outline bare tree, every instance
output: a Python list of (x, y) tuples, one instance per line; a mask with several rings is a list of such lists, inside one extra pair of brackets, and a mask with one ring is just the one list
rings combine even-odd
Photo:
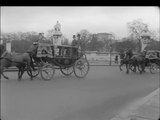
[(150, 31), (151, 35), (151, 39), (158, 41), (160, 41), (160, 33), (159, 29), (155, 30), (152, 30)]
[[(91, 39), (91, 34), (88, 30), (84, 29), (82, 30), (81, 31), (77, 33), (77, 36), (79, 40), (80, 45), (82, 50), (84, 50), (84, 52), (87, 48), (88, 41), (89, 43)], [(78, 36), (79, 36), (80, 37), (78, 37)]]
[(129, 35), (133, 37), (137, 40), (138, 40), (139, 44), (139, 52), (141, 49), (141, 35), (144, 30), (146, 30), (147, 27), (148, 29), (148, 25), (144, 23), (143, 22), (141, 19), (136, 19), (138, 20), (134, 20), (131, 22), (127, 23), (127, 24)]

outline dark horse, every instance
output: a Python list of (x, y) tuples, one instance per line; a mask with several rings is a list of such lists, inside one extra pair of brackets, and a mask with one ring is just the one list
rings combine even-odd
[[(134, 63), (136, 67), (137, 66), (140, 73), (145, 72), (145, 67), (148, 62), (149, 62), (147, 58), (145, 58), (145, 54), (147, 54), (143, 52), (141, 53), (140, 53), (136, 55), (135, 54), (132, 58), (133, 62), (133, 65)], [(135, 69), (136, 69), (136, 68), (135, 67)]]
[(20, 81), (24, 72), (24, 70), (27, 66), (27, 70), (30, 72), (31, 79), (33, 78), (32, 73), (31, 66), (30, 68), (31, 64), (31, 58), (29, 53), (10, 53), (6, 51), (3, 45), (1, 45), (0, 48), (1, 57), (0, 60), (0, 76), (1, 78), (1, 74), (5, 79), (9, 79), (8, 77), (3, 74), (4, 69), (10, 67), (15, 66), (17, 67), (19, 71), (18, 72), (18, 78)]
[(146, 62), (145, 55), (144, 53), (141, 53), (137, 55), (129, 54), (125, 53), (127, 54), (121, 53), (120, 56), (121, 60), (120, 64), (120, 68), (121, 72), (122, 70), (121, 66), (125, 64), (126, 66), (126, 71), (127, 69), (126, 73), (128, 74), (130, 69), (131, 70), (134, 72), (136, 72), (136, 69), (137, 67), (141, 75), (142, 72), (145, 72), (145, 66)]
[(131, 55), (132, 56), (125, 54), (127, 53), (120, 53), (120, 60), (121, 58), (119, 67), (122, 72), (122, 68), (120, 68), (124, 65), (126, 65), (126, 71), (127, 69), (126, 73), (128, 74), (129, 73), (130, 65), (131, 63), (132, 65), (132, 61), (133, 62), (131, 58), (133, 56)]

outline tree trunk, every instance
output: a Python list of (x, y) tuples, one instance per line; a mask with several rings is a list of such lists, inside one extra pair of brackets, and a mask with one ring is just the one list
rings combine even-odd
[(138, 44), (139, 42), (138, 47), (139, 45), (138, 49), (138, 53), (141, 52), (141, 41), (142, 40), (138, 39)]

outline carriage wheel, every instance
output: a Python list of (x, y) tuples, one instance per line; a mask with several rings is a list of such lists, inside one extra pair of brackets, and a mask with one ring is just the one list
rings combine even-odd
[(158, 73), (160, 69), (157, 64), (153, 63), (150, 65), (150, 72), (153, 74)]
[(47, 81), (52, 79), (55, 73), (55, 69), (53, 65), (49, 64), (44, 64), (46, 65), (43, 65), (40, 71), (41, 77), (45, 80)]
[(75, 62), (74, 68), (74, 72), (75, 76), (79, 78), (83, 78), (88, 74), (89, 70), (89, 61), (88, 63), (87, 59), (82, 58), (78, 60)]
[(74, 71), (73, 72), (73, 67), (69, 67), (65, 68), (60, 67), (60, 71), (65, 75), (67, 76), (71, 75)]

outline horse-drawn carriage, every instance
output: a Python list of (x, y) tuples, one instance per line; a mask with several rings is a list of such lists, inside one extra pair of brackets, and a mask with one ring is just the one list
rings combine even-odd
[[(53, 77), (55, 73), (55, 69), (60, 69), (61, 73), (67, 76), (71, 75), (73, 72), (77, 78), (83, 78), (88, 74), (89, 70), (89, 62), (87, 61), (85, 53), (81, 51), (76, 47), (67, 45), (60, 45), (56, 46), (51, 44), (45, 43), (39, 43), (35, 56), (33, 58), (34, 67), (38, 69), (35, 70), (31, 72), (33, 72), (33, 76), (37, 76), (40, 72), (41, 77), (45, 80), (51, 80)], [(30, 72), (27, 73), (30, 75)]]
[(36, 77), (40, 72), (41, 77), (45, 80), (51, 80), (53, 77), (55, 73), (55, 69), (60, 69), (60, 70), (64, 75), (68, 76), (74, 73), (76, 77), (81, 78), (85, 77), (88, 73), (90, 68), (89, 63), (86, 58), (85, 52), (80, 51), (77, 47), (66, 45), (59, 45), (57, 46), (50, 43), (40, 43), (35, 45), (31, 46), (31, 50), (26, 52), (27, 53), (8, 53), (1, 45), (0, 50), (1, 55), (0, 60), (1, 64), (0, 65), (0, 73), (4, 78), (9, 79), (8, 77), (3, 74), (3, 70), (4, 72), (6, 68), (13, 66), (16, 66), (18, 69), (18, 78), (21, 79), (24, 72), (26, 70), (28, 74), (31, 78)]
[(124, 57), (121, 61), (120, 68), (120, 70), (122, 70), (121, 67), (124, 63), (126, 65), (127, 71), (126, 71), (128, 74), (129, 70), (129, 69), (134, 72), (136, 72), (136, 68), (138, 68), (138, 70), (140, 73), (145, 72), (145, 68), (148, 68), (151, 73), (155, 73), (159, 72), (160, 68), (160, 51), (147, 51), (147, 52), (136, 54), (135, 54), (130, 58), (129, 59), (126, 54), (125, 56), (127, 57)]
[(160, 51), (149, 51), (147, 52), (145, 57), (147, 62), (146, 61), (146, 66), (148, 66), (150, 70), (151, 73), (155, 73), (159, 72), (160, 68)]

